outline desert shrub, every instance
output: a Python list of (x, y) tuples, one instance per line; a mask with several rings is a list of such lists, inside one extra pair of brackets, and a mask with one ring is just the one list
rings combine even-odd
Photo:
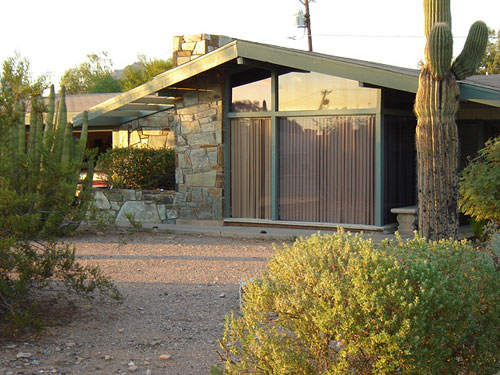
[(97, 168), (100, 172), (104, 173), (111, 185), (118, 188), (147, 189), (158, 189), (173, 190), (175, 187), (175, 153), (173, 149), (128, 148), (116, 148), (114, 149), (108, 149), (106, 153), (102, 154), (98, 159)]
[[(118, 289), (95, 267), (83, 267), (75, 261), (74, 249), (58, 244), (58, 237), (68, 234), (78, 226), (90, 202), (91, 186), (86, 182), (78, 199), (76, 195), (78, 177), (82, 168), (90, 165), (84, 162), (86, 138), (86, 130), (82, 130), (82, 137), (78, 143), (72, 137), (72, 125), (67, 123), (64, 96), (62, 91), (58, 115), (54, 116), (55, 100), (52, 86), (49, 109), (44, 105), (40, 97), (45, 87), (44, 80), (31, 81), (28, 69), (30, 63), (18, 57), (4, 61), (0, 90), (0, 197), (0, 330), (14, 330), (26, 324), (35, 325), (41, 321), (33, 313), (37, 308), (36, 290), (47, 287), (56, 288), (63, 286), (74, 292), (91, 296), (95, 290), (118, 298)], [(24, 107), (28, 101), (31, 105), (30, 128), (29, 135), (25, 124)], [(49, 111), (44, 124), (42, 114)]]
[(477, 220), (492, 220), (500, 225), (500, 137), (486, 141), (485, 147), (478, 152), (478, 156), (472, 160), (462, 172), (460, 182), (460, 199), (459, 203), (460, 209), (463, 213), (471, 216)]
[(249, 283), (245, 290), (242, 316), (233, 315), (227, 318), (226, 329), (221, 345), (225, 353), (225, 370), (227, 374), (378, 374), (424, 375), (453, 374), (492, 374), (500, 369), (498, 353), (500, 348), (500, 278), (494, 260), (487, 254), (475, 250), (467, 243), (450, 241), (430, 242), (417, 237), (404, 243), (399, 239), (385, 242), (378, 246), (360, 236), (352, 236), (341, 232), (331, 236), (319, 236), (298, 240), (292, 247), (286, 246), (278, 250), (259, 278)]

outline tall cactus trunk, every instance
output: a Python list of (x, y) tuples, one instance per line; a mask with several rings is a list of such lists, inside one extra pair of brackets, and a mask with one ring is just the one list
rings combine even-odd
[[(454, 75), (449, 73), (444, 80), (435, 80), (428, 69), (424, 68), (420, 73), (419, 86), (414, 109), (418, 119), (416, 133), (418, 181), (418, 226), (420, 230), (420, 235), (430, 239), (447, 238), (456, 238), (458, 233), (458, 211), (457, 207), (458, 195), (458, 178), (459, 142), (457, 126), (455, 120), (458, 104), (459, 91)], [(430, 107), (428, 103), (435, 103)]]
[(480, 21), (473, 24), (462, 52), (452, 65), (453, 39), (451, 31), (451, 21), (450, 0), (424, 0), (425, 34), (427, 41), (425, 49), (425, 64), (420, 73), (419, 85), (414, 108), (417, 119), (417, 127), (416, 131), (419, 234), (429, 239), (457, 238), (459, 224), (458, 215), (458, 176), (459, 142), (457, 126), (455, 121), (460, 96), (457, 81), (473, 74), (478, 65), (486, 47), (488, 32), (486, 25)]

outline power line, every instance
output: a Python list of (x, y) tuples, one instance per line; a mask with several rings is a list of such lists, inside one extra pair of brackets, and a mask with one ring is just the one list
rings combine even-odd
[[(316, 34), (315, 32), (314, 36), (321, 37), (342, 37), (365, 38), (398, 38), (419, 39), (423, 39), (426, 37), (423, 35), (384, 35), (362, 34)], [(454, 36), (453, 39), (463, 39), (467, 38), (467, 36)], [(498, 36), (493, 36), (488, 39), (498, 39)]]

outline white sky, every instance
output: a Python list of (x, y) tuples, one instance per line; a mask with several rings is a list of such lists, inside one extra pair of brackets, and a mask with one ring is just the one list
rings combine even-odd
[[(0, 30), (0, 60), (13, 55), (16, 50), (29, 60), (34, 74), (51, 73), (52, 82), (57, 84), (64, 71), (83, 62), (87, 54), (106, 50), (118, 70), (135, 61), (137, 54), (144, 54), (149, 58), (167, 58), (172, 55), (173, 35), (204, 33), (225, 35), (248, 40), (307, 50), (307, 40), (302, 29), (297, 29), (294, 24), (294, 15), (304, 6), (297, 0), (90, 0), (83, 1), (68, 0), (2, 0)], [(352, 0), (348, 1), (317, 0), (310, 4), (314, 50), (318, 52), (414, 68), (423, 56), (423, 0)], [(500, 28), (500, 1), (496, 0), (451, 0), (455, 41), (454, 56), (459, 54), (470, 26), (476, 20), (481, 19), (498, 32)], [(340, 35), (369, 35), (373, 37), (349, 37)], [(399, 36), (395, 37), (377, 37), (373, 36)]]

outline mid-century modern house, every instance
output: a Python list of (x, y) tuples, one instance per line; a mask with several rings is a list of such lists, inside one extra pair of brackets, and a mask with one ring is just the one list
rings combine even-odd
[[(174, 38), (176, 67), (155, 77), (152, 81), (90, 108), (89, 122), (92, 132), (101, 128), (112, 129), (112, 145), (121, 147), (147, 144), (153, 147), (174, 147), (177, 154), (175, 206), (181, 221), (211, 220), (228, 223), (334, 226), (341, 225), (352, 229), (382, 230), (396, 221), (391, 208), (414, 205), (416, 201), (416, 168), (414, 138), (416, 123), (413, 108), (419, 72), (415, 70), (205, 34)], [(461, 143), (461, 165), (482, 146), (487, 139), (500, 134), (500, 76), (475, 76), (460, 82), (460, 109), (458, 120)], [(74, 118), (75, 127), (81, 125), (81, 114)]]

